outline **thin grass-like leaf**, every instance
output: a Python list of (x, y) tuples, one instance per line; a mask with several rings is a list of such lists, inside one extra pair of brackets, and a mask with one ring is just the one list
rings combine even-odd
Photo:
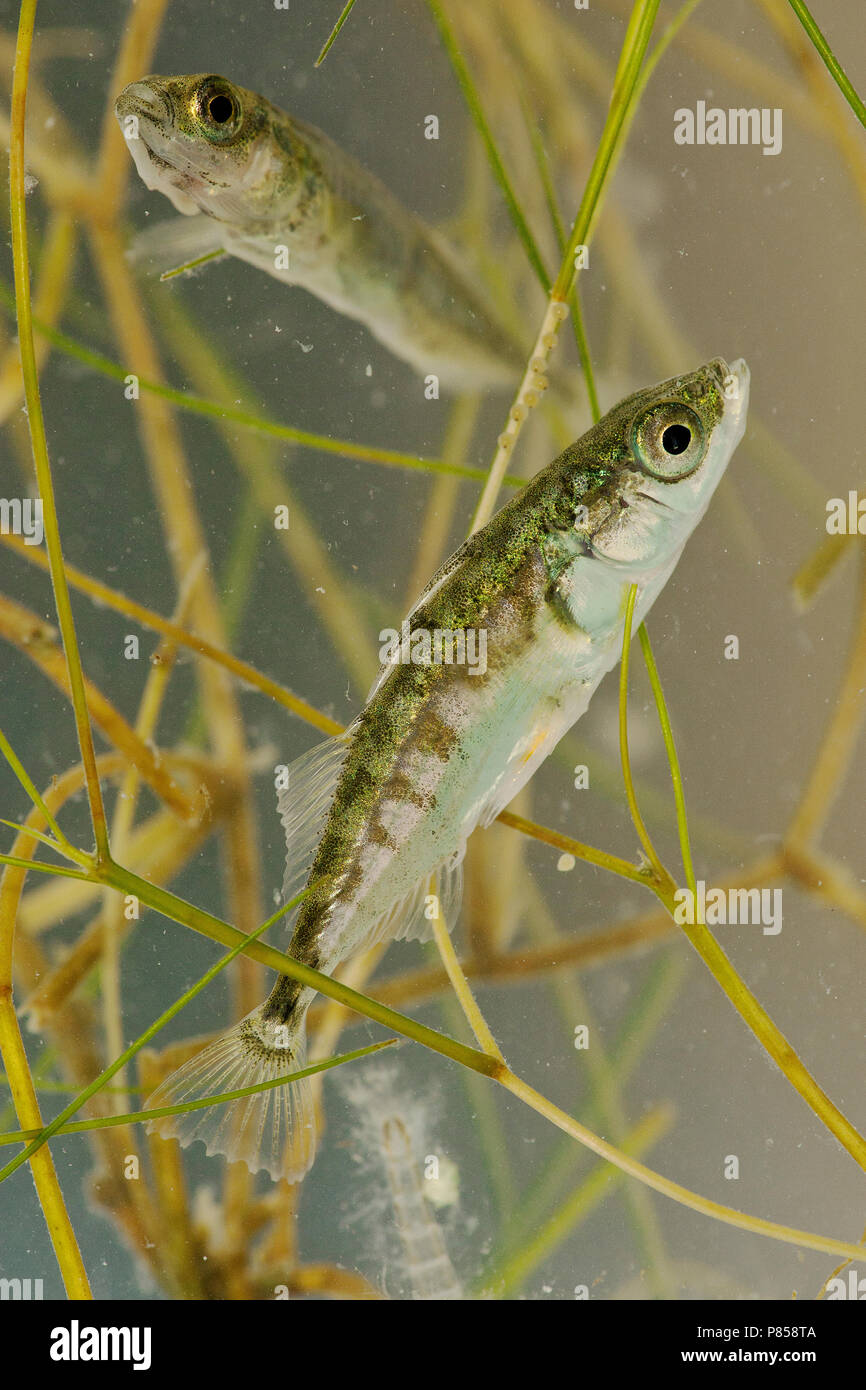
[(347, 20), (357, 0), (347, 0), (347, 1), (332, 30), (314, 63), (314, 67), (318, 68), (323, 62), (326, 56)]

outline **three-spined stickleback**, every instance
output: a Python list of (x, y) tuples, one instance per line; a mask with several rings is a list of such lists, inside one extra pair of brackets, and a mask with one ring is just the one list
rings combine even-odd
[[(741, 359), (730, 368), (719, 358), (692, 373), (630, 395), (540, 473), (446, 561), (407, 618), (409, 645), (432, 633), (486, 633), (485, 666), (423, 659), (433, 644), (417, 641), (422, 660), (405, 660), (405, 643), (384, 666), (363, 709), (346, 733), (314, 748), (290, 768), (287, 788), (279, 794), (288, 850), (284, 888), (286, 899), (306, 883), (311, 888), (296, 912), (289, 953), (304, 964), (330, 974), (342, 960), (388, 938), (421, 938), (428, 932), (430, 899), (436, 897), (450, 927), (460, 908), (460, 867), (468, 836), (508, 804), (583, 711), (621, 651), (624, 610), (630, 584), (637, 584), (634, 624), (639, 625), (675, 567), (746, 428), (749, 370)], [(263, 1005), (171, 1076), (148, 1104), (176, 1104), (257, 1083), (302, 1069), (306, 1012), (316, 991), (281, 976)], [(209, 1151), (267, 1169), (274, 1177), (300, 1178), (314, 1157), (313, 1115), (306, 1081), (154, 1123), (157, 1131), (184, 1143), (200, 1138)]]
[(443, 239), (405, 208), (379, 180), (319, 130), (286, 114), (266, 99), (216, 75), (149, 76), (126, 87), (116, 101), (115, 112), (144, 185), (165, 195), (183, 216), (180, 227), (168, 222), (147, 238), (149, 245), (186, 262), (220, 249), (252, 264), (290, 285), (301, 285), (340, 312), (362, 323), (398, 357), (460, 391), (515, 384), (525, 364), (528, 346), (517, 342), (501, 325), (469, 273)]

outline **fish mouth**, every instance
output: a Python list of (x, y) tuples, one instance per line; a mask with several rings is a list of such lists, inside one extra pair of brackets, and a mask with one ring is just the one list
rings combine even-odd
[(743, 358), (736, 358), (730, 365), (724, 384), (724, 390), (726, 414), (730, 414), (732, 438), (738, 443), (744, 433), (750, 392), (750, 372), (747, 364)]
[(723, 401), (723, 415), (722, 428), (731, 442), (731, 451), (741, 439), (745, 429), (750, 387), (750, 372), (747, 364), (742, 357), (735, 358), (729, 365), (723, 357), (717, 357), (706, 364), (705, 370), (711, 374), (720, 391)]
[[(633, 494), (637, 498), (649, 502), (667, 511), (671, 511), (675, 510), (665, 501), (660, 497), (650, 493), (638, 490)], [(622, 505), (628, 505), (624, 501)]]
[(736, 379), (740, 388), (740, 395), (743, 396), (747, 395), (750, 381), (750, 371), (747, 364), (741, 356), (731, 363), (728, 374)]

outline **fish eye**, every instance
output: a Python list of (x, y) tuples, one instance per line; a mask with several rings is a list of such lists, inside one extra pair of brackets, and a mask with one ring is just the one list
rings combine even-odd
[(223, 93), (217, 93), (208, 100), (208, 112), (211, 120), (218, 124), (225, 124), (234, 114), (235, 108), (232, 99)]
[(662, 481), (678, 481), (696, 470), (702, 461), (706, 450), (705, 434), (699, 415), (689, 407), (673, 401), (654, 406), (636, 421), (632, 433), (632, 446), (637, 460), (644, 471)]
[(676, 424), (667, 427), (662, 434), (662, 446), (667, 453), (674, 456), (683, 453), (688, 447), (693, 437), (688, 426), (681, 424)]
[(241, 122), (242, 114), (239, 100), (230, 85), (222, 79), (208, 78), (197, 90), (194, 101), (196, 111), (209, 137), (218, 140), (230, 138), (236, 133)]

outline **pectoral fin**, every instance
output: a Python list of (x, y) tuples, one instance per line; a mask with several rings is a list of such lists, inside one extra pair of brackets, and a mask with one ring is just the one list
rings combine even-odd
[(136, 265), (145, 265), (150, 269), (152, 263), (162, 272), (185, 268), (205, 257), (209, 258), (224, 252), (225, 231), (220, 223), (202, 213), (191, 216), (183, 216), (160, 222), (143, 230), (135, 237), (127, 254), (129, 259)]

